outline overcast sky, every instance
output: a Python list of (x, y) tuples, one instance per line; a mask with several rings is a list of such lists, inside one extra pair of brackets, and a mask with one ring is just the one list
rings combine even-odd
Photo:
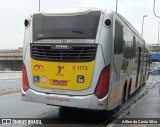
[[(0, 49), (15, 49), (23, 46), (24, 26), (24, 19), (30, 15), (32, 13), (38, 12), (38, 4), (39, 0), (0, 0), (0, 10), (1, 14), (0, 23)], [(144, 15), (148, 15), (149, 16), (145, 18), (144, 25), (144, 29), (143, 36), (148, 45), (149, 44), (154, 43), (154, 44), (158, 43), (158, 25), (160, 21), (160, 18), (156, 18), (153, 13), (153, 4), (154, 0), (119, 0), (118, 5), (118, 12), (130, 22), (137, 30), (141, 35), (142, 29), (142, 20)], [(116, 6), (116, 0), (41, 0), (41, 10), (51, 10), (57, 8), (61, 8), (80, 7), (93, 7), (110, 9), (115, 10)], [(156, 0), (156, 12), (160, 17), (160, 0)]]

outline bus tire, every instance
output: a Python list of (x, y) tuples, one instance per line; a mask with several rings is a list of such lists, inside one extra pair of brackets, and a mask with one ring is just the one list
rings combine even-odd
[(121, 103), (124, 104), (125, 104), (126, 100), (126, 95), (127, 85), (127, 81), (124, 86), (122, 94), (122, 98)]
[(127, 98), (131, 97), (130, 96), (131, 88), (132, 80), (130, 80), (128, 91)]

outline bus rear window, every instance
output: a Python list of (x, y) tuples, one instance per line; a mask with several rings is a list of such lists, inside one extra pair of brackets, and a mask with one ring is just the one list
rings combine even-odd
[(47, 16), (40, 14), (34, 14), (33, 17), (33, 40), (50, 39), (95, 39), (96, 37), (99, 21), (101, 12), (99, 11), (93, 11), (86, 14), (81, 15), (65, 16)]

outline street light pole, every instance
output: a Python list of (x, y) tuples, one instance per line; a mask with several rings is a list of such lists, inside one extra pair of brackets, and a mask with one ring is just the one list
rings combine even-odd
[(118, 0), (116, 0), (116, 11), (117, 13), (118, 4)]
[[(158, 38), (157, 51), (157, 55), (159, 52), (159, 47), (158, 49), (159, 45), (159, 31), (160, 27), (160, 23), (159, 21), (158, 32)], [(159, 85), (159, 94), (160, 92), (160, 83)], [(159, 64), (160, 66), (160, 61)]]
[(157, 54), (159, 51), (159, 47), (158, 49), (159, 45), (159, 31), (160, 27), (160, 23), (159, 21), (158, 32), (158, 37), (157, 50)]
[(40, 11), (40, 0), (39, 1), (39, 13)]
[(142, 26), (142, 38), (143, 36), (143, 31), (144, 19), (146, 17), (148, 17), (148, 15), (144, 15), (143, 17)]

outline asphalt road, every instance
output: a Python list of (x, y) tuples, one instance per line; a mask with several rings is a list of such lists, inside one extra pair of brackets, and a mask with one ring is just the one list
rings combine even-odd
[[(54, 106), (50, 106), (43, 104), (28, 102), (21, 101), (21, 94), (19, 93), (15, 93), (13, 94), (1, 95), (0, 98), (0, 118), (46, 118), (59, 119), (59, 121), (63, 123), (60, 124), (56, 124), (53, 126), (63, 126), (75, 126), (74, 124), (70, 124), (71, 125), (66, 124), (64, 125), (63, 120), (64, 119), (68, 119), (68, 120), (73, 122), (74, 123), (74, 120), (78, 121), (78, 123), (82, 123), (77, 125), (75, 125), (81, 127), (82, 126), (96, 126), (100, 125), (107, 119), (111, 117), (111, 113), (109, 112), (104, 112), (92, 111), (77, 109), (65, 108), (61, 108)], [(5, 81), (0, 81), (0, 89), (3, 88), (12, 88), (16, 87), (17, 88), (21, 88), (21, 80), (7, 80)], [(153, 84), (157, 82), (158, 79), (159, 81), (159, 76), (150, 76), (148, 83), (151, 84)], [(92, 120), (94, 124), (93, 125), (89, 124), (85, 124), (90, 120)], [(147, 86), (147, 90), (151, 88), (153, 86), (151, 85), (150, 84), (148, 88)], [(62, 117), (62, 122), (61, 120)], [(32, 125), (27, 125), (30, 126)], [(50, 125), (45, 125), (48, 126)]]
[[(64, 121), (62, 120), (67, 119), (67, 120), (68, 123), (73, 123), (69, 125), (70, 126), (74, 126), (74, 123), (80, 123), (79, 126), (88, 126), (90, 125), (95, 126), (99, 125), (104, 122), (107, 118), (109, 118), (111, 113), (109, 112), (103, 112), (84, 110), (80, 109), (64, 108), (60, 108), (56, 106), (51, 106), (43, 104), (28, 102), (21, 101), (21, 93), (11, 93), (7, 90), (10, 89), (10, 90), (15, 89), (20, 89), (21, 87), (21, 79), (13, 79), (11, 80), (0, 80), (0, 93), (4, 92), (1, 90), (6, 90), (5, 95), (1, 94), (0, 95), (0, 118), (50, 118), (54, 120), (58, 120), (58, 123), (60, 123), (64, 124)], [(87, 123), (93, 123), (91, 122), (95, 123), (93, 125)], [(68, 124), (65, 123), (65, 125), (69, 126), (68, 125)], [(62, 124), (57, 124), (58, 126)]]
[[(29, 102), (25, 102), (21, 101), (21, 97), (20, 93), (15, 93), (17, 94), (12, 94), (0, 96), (0, 117), (3, 118), (52, 118), (53, 120), (57, 119), (55, 120), (59, 119), (57, 125), (60, 125), (60, 123), (65, 124), (63, 120), (66, 119), (71, 123), (74, 123), (69, 126), (72, 126), (77, 123), (82, 123), (77, 125), (89, 126), (86, 123), (90, 120), (96, 120), (92, 122), (95, 123), (91, 126), (95, 126), (99, 125), (105, 121), (110, 115), (106, 112), (107, 113), (102, 112), (92, 111), (77, 109), (65, 108), (61, 108), (54, 106), (50, 106), (43, 104)], [(91, 123), (92, 121), (88, 122)], [(84, 120), (85, 119), (87, 120)], [(68, 124), (67, 125), (68, 127)]]
[(0, 103), (1, 101), (0, 110), (0, 116), (4, 118), (36, 118), (51, 117), (53, 115), (58, 114), (55, 112), (58, 112), (58, 108), (53, 106), (48, 106), (43, 104), (33, 103), (21, 101), (21, 94), (19, 93), (15, 93), (17, 94), (12, 94), (0, 96)]

